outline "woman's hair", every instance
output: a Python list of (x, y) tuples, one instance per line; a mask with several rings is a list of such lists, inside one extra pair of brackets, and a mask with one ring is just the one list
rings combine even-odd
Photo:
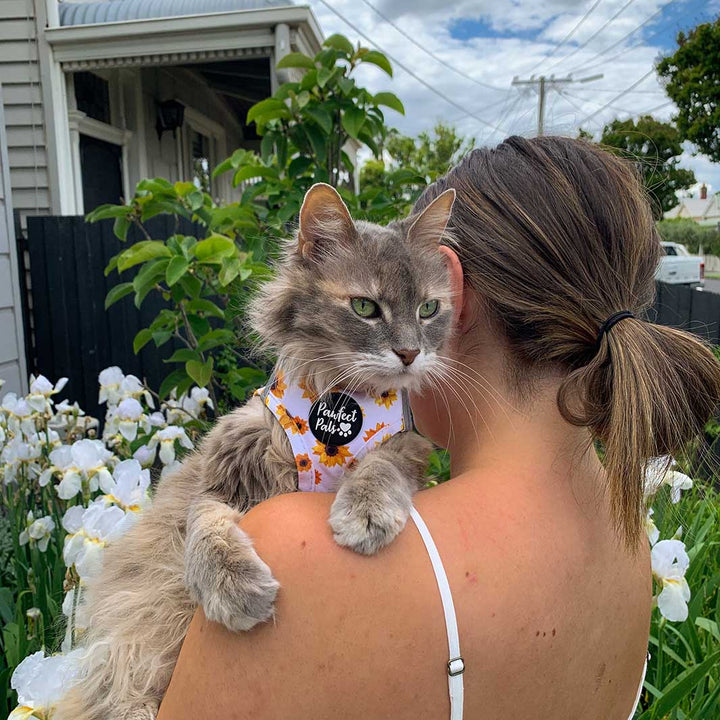
[[(544, 369), (559, 369), (566, 374), (558, 394), (558, 407), (569, 423), (588, 427), (604, 446), (613, 518), (628, 544), (635, 547), (641, 534), (645, 464), (650, 457), (676, 453), (701, 432), (720, 399), (720, 365), (703, 342), (691, 334), (639, 319), (654, 298), (654, 276), (660, 254), (659, 238), (648, 201), (632, 165), (588, 142), (559, 137), (509, 138), (495, 149), (476, 149), (422, 194), (414, 210), (420, 210), (450, 186), (458, 192), (450, 226), (467, 285), (483, 299), (516, 359), (514, 373), (525, 379)], [(598, 339), (600, 328), (612, 314), (628, 309), (639, 317), (622, 319)]]

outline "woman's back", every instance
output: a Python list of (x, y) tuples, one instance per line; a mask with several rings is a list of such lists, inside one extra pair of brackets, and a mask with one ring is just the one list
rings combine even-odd
[[(558, 716), (588, 720), (626, 720), (636, 696), (647, 645), (651, 597), (649, 555), (645, 549), (632, 557), (613, 539), (603, 500), (595, 496), (592, 475), (572, 481), (529, 468), (510, 477), (493, 472), (462, 476), (418, 495), (416, 506), (431, 531), (445, 566), (454, 599), (464, 660), (465, 719), (538, 719)], [(377, 559), (358, 556), (335, 546), (326, 518), (332, 497), (295, 495), (272, 500), (249, 513), (242, 526), (255, 538), (258, 552), (271, 566), (282, 587), (274, 626), (261, 627), (247, 636), (234, 636), (197, 618), (182, 654), (195, 654), (193, 678), (187, 676), (182, 655), (159, 720), (208, 716), (266, 719), (274, 718), (435, 720), (449, 717), (447, 638), (439, 592), (427, 552), (413, 523)]]
[[(653, 216), (633, 167), (595, 146), (567, 138), (510, 138), (496, 148), (478, 149), (424, 191), (415, 208), (420, 211), (449, 188), (458, 193), (449, 228), (452, 237), (443, 248), (453, 285), (455, 333), (443, 354), (433, 357), (431, 386), (411, 396), (418, 431), (451, 452), (453, 480), (416, 496), (416, 504), (437, 545), (453, 594), (464, 661), (465, 719), (627, 720), (637, 693), (647, 648), (652, 592), (649, 553), (643, 527), (648, 460), (678, 453), (699, 434), (720, 400), (720, 365), (701, 341), (687, 333), (642, 320), (653, 296), (659, 242)], [(276, 626), (259, 628), (247, 637), (231, 637), (196, 618), (159, 720), (211, 715), (240, 718), (436, 719), (449, 717), (446, 628), (436, 580), (421, 537), (412, 525), (375, 558), (359, 557), (335, 546), (326, 521), (332, 498), (290, 496), (253, 510), (242, 523), (281, 583)], [(603, 447), (603, 467), (593, 449), (596, 441)]]

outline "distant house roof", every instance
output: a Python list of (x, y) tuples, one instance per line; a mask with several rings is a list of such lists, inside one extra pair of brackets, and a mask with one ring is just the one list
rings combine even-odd
[(167, 17), (195, 15), (222, 12), (260, 9), (293, 5), (292, 0), (107, 0), (103, 2), (60, 2), (58, 6), (61, 26), (73, 26)]
[(712, 195), (705, 199), (699, 198), (684, 198), (680, 200), (678, 205), (665, 213), (664, 215), (665, 219), (686, 218), (691, 219), (702, 224), (714, 224), (720, 221), (720, 204), (718, 201), (718, 195)]

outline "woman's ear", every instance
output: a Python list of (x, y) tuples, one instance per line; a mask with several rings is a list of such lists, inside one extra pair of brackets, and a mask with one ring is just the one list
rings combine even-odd
[(444, 257), (447, 266), (450, 274), (451, 291), (453, 299), (453, 307), (454, 313), (453, 326), (463, 331), (463, 312), (465, 304), (464, 277), (463, 269), (459, 259), (455, 251), (451, 248), (442, 244), (438, 249)]

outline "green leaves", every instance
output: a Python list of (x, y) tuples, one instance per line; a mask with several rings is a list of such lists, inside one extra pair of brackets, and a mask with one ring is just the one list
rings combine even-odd
[[(88, 220), (112, 219), (117, 237), (138, 239), (109, 262), (106, 273), (136, 271), (133, 278), (125, 278), (107, 294), (107, 308), (131, 293), (138, 308), (153, 294), (164, 305), (149, 325), (138, 332), (132, 345), (138, 353), (152, 341), (156, 347), (169, 346), (164, 358), (176, 367), (160, 388), (163, 395), (175, 387), (180, 393), (194, 383), (211, 388), (227, 398), (241, 399), (264, 372), (237, 366), (242, 363), (239, 314), (247, 296), (246, 282), (270, 276), (266, 260), (279, 238), (287, 236), (300, 208), (305, 193), (313, 182), (324, 181), (337, 186), (357, 169), (345, 148), (349, 139), (366, 145), (377, 155), (385, 143), (387, 131), (381, 106), (404, 112), (401, 101), (389, 91), (373, 94), (355, 80), (358, 66), (370, 62), (392, 75), (391, 65), (382, 53), (353, 45), (344, 35), (331, 35), (314, 58), (296, 51), (287, 55), (276, 66), (302, 70), (302, 79), (282, 83), (274, 95), (251, 105), (245, 120), (255, 125), (260, 138), (259, 152), (239, 148), (214, 168), (211, 178), (225, 181), (214, 184), (212, 194), (203, 190), (192, 177), (173, 182), (158, 177), (140, 181), (132, 198), (122, 205), (106, 205), (89, 214)], [(157, 240), (144, 224), (155, 216), (169, 216), (173, 234)], [(233, 203), (218, 204), (213, 197), (229, 186), (228, 177), (238, 190)], [(393, 209), (387, 195), (377, 194), (374, 207)], [(186, 347), (170, 346), (171, 338), (182, 342)], [(352, 206), (355, 196), (343, 191)]]
[(214, 362), (212, 357), (205, 362), (200, 362), (196, 360), (190, 360), (186, 362), (185, 369), (188, 375), (198, 386), (203, 387), (207, 386), (211, 379)]
[(661, 695), (648, 710), (641, 714), (638, 720), (659, 720), (666, 717), (668, 713), (679, 705), (684, 698), (688, 696), (698, 683), (703, 680), (709, 669), (717, 665), (720, 660), (720, 650), (706, 657), (703, 661), (679, 674), (663, 691)]
[(351, 56), (354, 52), (354, 48), (351, 42), (344, 36), (340, 34), (333, 34), (324, 41), (323, 46), (335, 49), (348, 56)]
[(720, 161), (720, 137), (716, 129), (720, 126), (720, 97), (717, 90), (720, 85), (720, 63), (719, 59), (720, 37), (720, 20), (700, 24), (689, 32), (678, 34), (678, 46), (672, 54), (661, 59), (657, 66), (658, 75), (662, 78), (665, 91), (677, 107), (678, 111), (675, 121), (683, 140), (691, 142), (714, 162)]
[(150, 240), (137, 242), (118, 256), (117, 267), (118, 271), (122, 272), (136, 265), (155, 258), (171, 256), (171, 252), (162, 241)]
[(167, 285), (170, 287), (177, 283), (180, 279), (187, 271), (190, 264), (188, 259), (181, 255), (177, 255), (171, 259), (167, 267), (165, 276)]
[(208, 238), (197, 243), (193, 249), (194, 255), (200, 262), (207, 263), (213, 263), (220, 262), (225, 258), (233, 256), (238, 252), (235, 244), (232, 239), (215, 233)]
[(276, 64), (276, 68), (279, 69), (300, 68), (311, 69), (316, 68), (313, 59), (299, 52), (292, 52), (280, 59)]
[(260, 124), (264, 124), (273, 119), (278, 118), (287, 118), (291, 113), (283, 101), (273, 98), (269, 98), (253, 105), (248, 112), (246, 120), (247, 124), (254, 122)]
[(133, 350), (136, 355), (146, 344), (152, 340), (153, 336), (152, 331), (146, 328), (140, 330), (136, 335), (133, 342)]
[(107, 294), (105, 301), (105, 310), (106, 310), (120, 299), (130, 294), (134, 291), (133, 282), (127, 282), (125, 283), (121, 283), (113, 287)]
[(396, 95), (390, 92), (381, 92), (374, 95), (373, 102), (377, 105), (383, 105), (389, 107), (394, 110), (403, 115), (405, 114), (405, 110), (403, 104)]
[(389, 61), (385, 55), (378, 51), (371, 50), (361, 56), (361, 61), (365, 63), (370, 63), (379, 67), (392, 77), (393, 73), (392, 67)]
[(92, 223), (105, 219), (116, 218), (123, 218), (132, 214), (133, 210), (132, 206), (120, 205), (103, 204), (86, 215), (86, 221)]
[(352, 138), (357, 139), (365, 121), (365, 114), (361, 109), (354, 107), (350, 107), (343, 113), (342, 120), (342, 126)]

